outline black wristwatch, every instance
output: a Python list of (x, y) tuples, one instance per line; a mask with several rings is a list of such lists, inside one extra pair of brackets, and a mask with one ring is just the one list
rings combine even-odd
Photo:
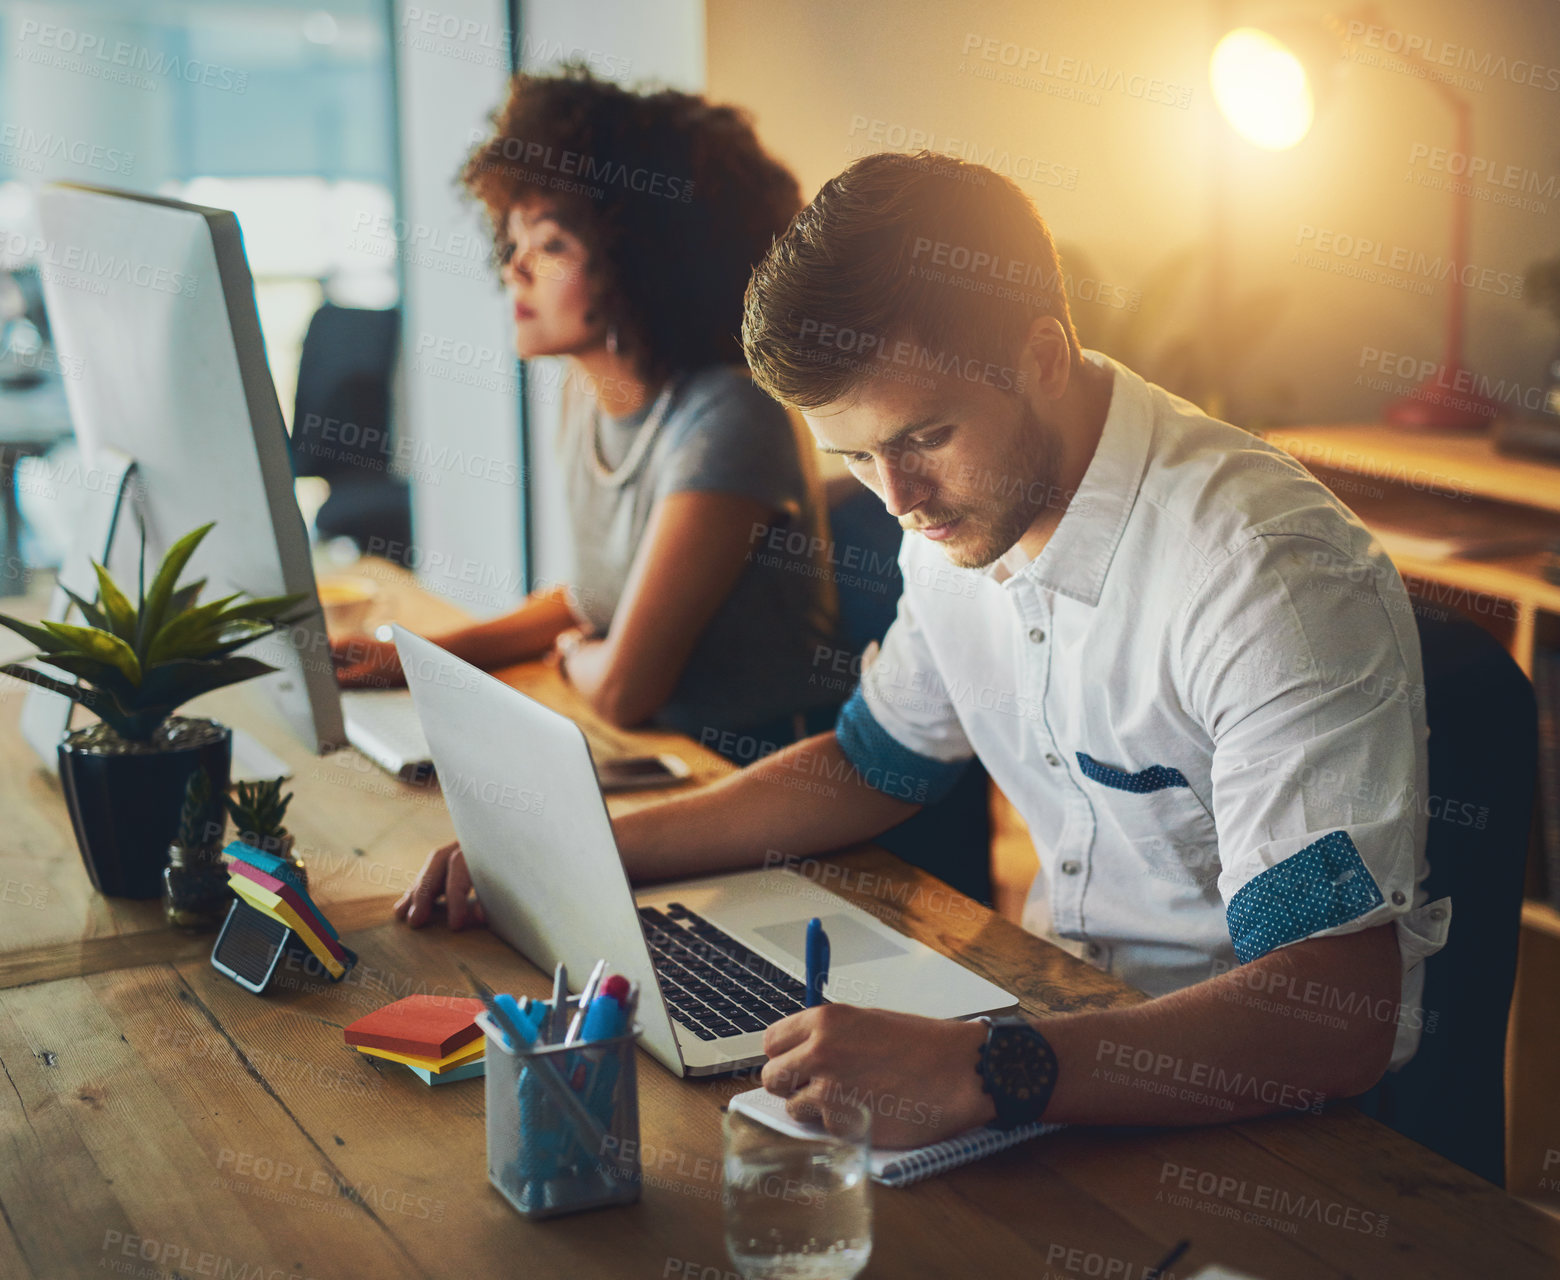
[(1025, 1019), (1018, 1017), (982, 1018), (988, 1028), (976, 1070), (982, 1078), (982, 1090), (991, 1096), (996, 1109), (995, 1128), (1009, 1129), (1039, 1120), (1046, 1110), (1058, 1077), (1058, 1062), (1054, 1051), (1043, 1035)]

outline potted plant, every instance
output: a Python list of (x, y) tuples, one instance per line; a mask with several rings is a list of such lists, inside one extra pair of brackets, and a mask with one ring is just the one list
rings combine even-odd
[(213, 795), (209, 775), (199, 767), (189, 776), (176, 839), (170, 847), (164, 875), (164, 912), (168, 925), (191, 933), (219, 926), (233, 897), (228, 881), (228, 870), (221, 854), (226, 823), (221, 798)]
[(237, 799), (229, 797), (225, 803), (241, 842), (291, 862), (306, 886), (307, 872), (301, 861), (293, 857), (294, 837), (282, 823), (293, 794), (281, 794), (282, 778), (251, 783), (241, 782), (236, 785)]
[(109, 897), (159, 898), (169, 849), (175, 837), (190, 775), (201, 768), (216, 794), (226, 793), (231, 764), (231, 731), (211, 719), (176, 716), (177, 708), (199, 695), (276, 670), (267, 663), (235, 651), (303, 617), (282, 615), (305, 596), (293, 595), (240, 600), (240, 593), (199, 604), (204, 579), (179, 587), (177, 580), (212, 524), (204, 525), (178, 540), (169, 550), (148, 587), (145, 580), (144, 539), (137, 597), (133, 603), (102, 566), (94, 563), (100, 593), (95, 604), (66, 589), (86, 621), (85, 626), (49, 621), (33, 624), (0, 614), (0, 621), (39, 649), (34, 658), (76, 678), (72, 684), (15, 662), (0, 667), (6, 674), (65, 695), (95, 714), (98, 722), (66, 733), (59, 747), (60, 780), (83, 859), (94, 886)]

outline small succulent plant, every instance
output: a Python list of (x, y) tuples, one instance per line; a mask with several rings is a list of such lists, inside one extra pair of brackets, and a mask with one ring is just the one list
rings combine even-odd
[(236, 785), (237, 798), (227, 797), (226, 806), (241, 840), (262, 849), (276, 851), (289, 836), (282, 822), (293, 794), (281, 794), (283, 777), (254, 783), (241, 782)]
[(220, 845), (226, 818), (221, 805), (212, 794), (210, 779), (205, 769), (197, 768), (189, 777), (181, 810), (177, 842), (183, 849), (194, 852)]

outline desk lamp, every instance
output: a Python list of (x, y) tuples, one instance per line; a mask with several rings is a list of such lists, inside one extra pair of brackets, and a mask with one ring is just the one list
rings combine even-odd
[[(1248, 142), (1272, 151), (1293, 147), (1308, 134), (1321, 96), (1327, 95), (1340, 64), (1342, 37), (1350, 22), (1381, 26), (1373, 9), (1367, 7), (1327, 20), (1296, 18), (1231, 29), (1217, 43), (1210, 58), (1210, 79), (1215, 100), (1226, 121)], [(1462, 362), (1466, 286), (1457, 278), (1449, 280), (1444, 352), (1441, 369), (1422, 381), (1417, 393), (1390, 401), (1383, 413), (1388, 423), (1426, 429), (1453, 430), (1486, 426), (1505, 406), (1474, 392), (1475, 378)], [(1450, 105), (1454, 118), (1454, 150), (1461, 155), (1472, 154), (1471, 105), (1463, 94), (1434, 78), (1425, 81)], [(1468, 260), (1470, 213), (1468, 199), (1453, 188), (1451, 261), (1461, 268)], [(1415, 50), (1395, 55), (1407, 61), (1435, 65)]]

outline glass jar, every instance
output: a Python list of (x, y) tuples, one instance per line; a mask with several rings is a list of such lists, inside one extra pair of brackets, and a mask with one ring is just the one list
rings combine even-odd
[(723, 1117), (724, 1153), (723, 1203), (727, 1252), (744, 1280), (776, 1280), (804, 1276), (812, 1280), (851, 1280), (865, 1267), (872, 1249), (872, 1226), (869, 1158), (872, 1111), (858, 1099), (833, 1096), (823, 1102), (830, 1112), (829, 1127), (807, 1126), (816, 1130), (805, 1137), (780, 1131), (733, 1107)]
[(169, 862), (163, 873), (163, 903), (165, 919), (170, 927), (193, 933), (215, 929), (220, 926), (234, 897), (228, 883), (228, 870), (217, 847), (190, 850), (176, 842), (169, 847)]

